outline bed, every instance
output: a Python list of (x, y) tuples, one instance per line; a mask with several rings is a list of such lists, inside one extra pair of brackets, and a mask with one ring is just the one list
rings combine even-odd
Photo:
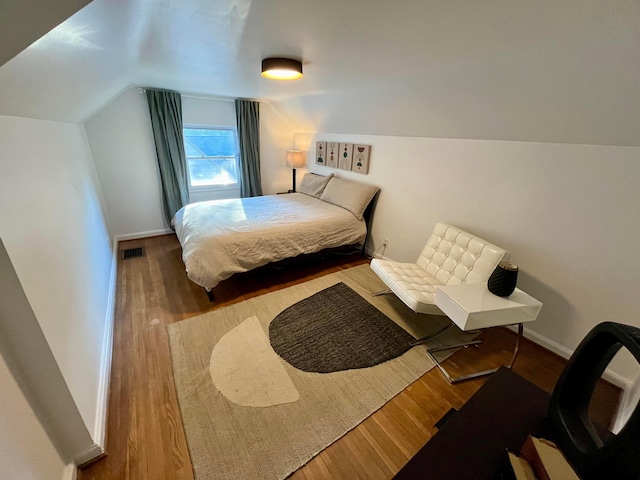
[(264, 265), (296, 256), (347, 245), (364, 245), (367, 233), (366, 210), (378, 191), (376, 187), (342, 179), (332, 175), (325, 177), (309, 173), (302, 180), (298, 193), (202, 202), (187, 205), (176, 213), (173, 222), (177, 236), (182, 246), (182, 256), (189, 279), (206, 289), (212, 299), (211, 290), (220, 282), (237, 273), (245, 272)]

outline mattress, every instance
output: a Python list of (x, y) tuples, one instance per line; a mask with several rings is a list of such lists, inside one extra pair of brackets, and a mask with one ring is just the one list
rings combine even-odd
[(195, 283), (208, 289), (215, 287), (218, 283), (236, 273), (245, 272), (265, 264), (304, 254), (313, 253), (328, 248), (364, 243), (366, 236), (366, 224), (348, 210), (302, 193), (200, 202), (188, 205), (176, 213), (173, 223), (183, 251), (182, 256), (188, 277)]

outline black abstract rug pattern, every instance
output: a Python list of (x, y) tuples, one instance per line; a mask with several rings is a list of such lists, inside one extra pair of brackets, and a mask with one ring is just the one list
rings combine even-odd
[(285, 309), (269, 324), (269, 337), (271, 345), (279, 356), (297, 369), (307, 372), (326, 373), (370, 367), (398, 357), (411, 348), (410, 343), (415, 340), (412, 336), (345, 284), (340, 282), (313, 295)]

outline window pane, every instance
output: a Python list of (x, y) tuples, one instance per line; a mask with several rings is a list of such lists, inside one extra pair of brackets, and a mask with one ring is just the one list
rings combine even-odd
[(198, 157), (202, 156), (202, 152), (199, 151), (196, 147), (192, 145), (190, 141), (185, 138), (185, 151), (186, 157)]
[(188, 163), (191, 186), (229, 185), (238, 183), (236, 155), (236, 138), (234, 129), (196, 128), (184, 128), (183, 131), (186, 156)]
[(200, 153), (187, 154), (187, 156), (205, 156), (209, 157), (220, 156), (235, 156), (235, 136), (233, 130), (196, 129), (184, 129), (185, 145), (185, 150), (196, 151)]
[(225, 157), (227, 158), (209, 159), (188, 159), (190, 178), (192, 186), (216, 185), (224, 185), (237, 183), (236, 161), (235, 157)]

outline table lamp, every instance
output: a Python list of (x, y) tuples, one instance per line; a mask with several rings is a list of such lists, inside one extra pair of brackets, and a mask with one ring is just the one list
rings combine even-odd
[(287, 166), (293, 168), (293, 186), (291, 192), (296, 193), (296, 169), (306, 166), (306, 152), (298, 150), (286, 150), (286, 162)]

